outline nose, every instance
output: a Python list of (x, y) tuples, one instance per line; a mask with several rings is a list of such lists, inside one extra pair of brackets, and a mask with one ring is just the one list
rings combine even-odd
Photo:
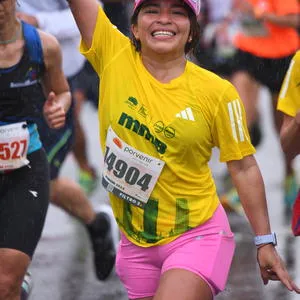
[(170, 23), (171, 21), (171, 14), (166, 10), (162, 9), (159, 14), (158, 18), (158, 22), (162, 23), (163, 24)]

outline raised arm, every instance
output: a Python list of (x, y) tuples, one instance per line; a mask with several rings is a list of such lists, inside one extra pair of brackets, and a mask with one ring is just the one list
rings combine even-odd
[(81, 34), (83, 40), (85, 44), (89, 49), (90, 45), (91, 47), (94, 30), (96, 23), (98, 12), (99, 7), (100, 3), (96, 0), (66, 0), (68, 2), (76, 22)]

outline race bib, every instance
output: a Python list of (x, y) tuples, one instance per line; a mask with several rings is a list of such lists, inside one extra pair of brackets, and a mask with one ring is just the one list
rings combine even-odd
[(0, 170), (12, 170), (17, 169), (29, 164), (29, 162), (27, 159), (27, 154), (29, 142), (30, 135), (27, 126), (26, 122), (17, 123), (8, 125), (0, 126)]
[(102, 183), (106, 190), (112, 193), (121, 199), (141, 208), (143, 208), (147, 202), (153, 190), (165, 163), (161, 160), (144, 153), (132, 147), (120, 139), (110, 127), (108, 130), (106, 141), (106, 151), (104, 157), (104, 165), (102, 175)]

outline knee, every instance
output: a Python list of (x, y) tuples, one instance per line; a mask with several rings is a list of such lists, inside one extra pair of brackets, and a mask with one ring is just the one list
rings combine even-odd
[(18, 278), (17, 277), (14, 273), (10, 273), (4, 274), (0, 272), (0, 300), (15, 299), (16, 299), (16, 297), (20, 295), (21, 291), (21, 289), (22, 279)]

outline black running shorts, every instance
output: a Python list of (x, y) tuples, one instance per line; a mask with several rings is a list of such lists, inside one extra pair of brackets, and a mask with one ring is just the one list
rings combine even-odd
[(29, 165), (6, 174), (0, 174), (0, 248), (8, 248), (18, 250), (32, 257), (42, 232), (49, 202), (49, 169), (45, 151), (42, 148), (28, 155)]
[(250, 53), (239, 50), (237, 50), (233, 60), (233, 72), (241, 71), (245, 71), (249, 73), (256, 81), (265, 86), (273, 93), (279, 93), (282, 84), (286, 73), (289, 67), (290, 62), (294, 54), (280, 58), (276, 59), (272, 59), (260, 57), (254, 55)]

